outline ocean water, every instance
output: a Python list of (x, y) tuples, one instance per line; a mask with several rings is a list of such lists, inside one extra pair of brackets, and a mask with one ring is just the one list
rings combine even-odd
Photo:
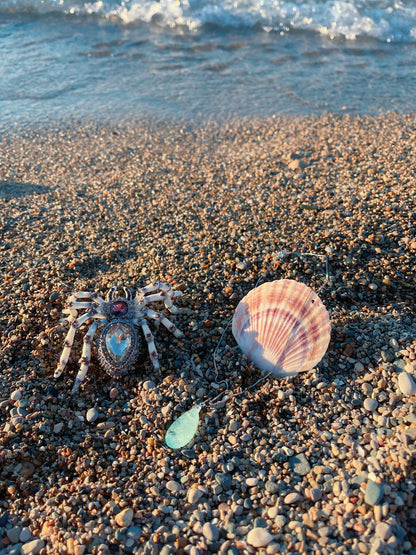
[(203, 0), (0, 0), (0, 127), (23, 122), (45, 122), (67, 117), (113, 119), (144, 117), (192, 119), (231, 116), (266, 116), (274, 114), (320, 114), (324, 112), (374, 114), (389, 110), (408, 112), (416, 109), (416, 0)]

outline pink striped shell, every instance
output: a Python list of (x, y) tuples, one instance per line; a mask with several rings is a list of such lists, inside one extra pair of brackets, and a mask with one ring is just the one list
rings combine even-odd
[(285, 279), (265, 283), (252, 290), (240, 301), (233, 316), (232, 329), (234, 337), (245, 355), (260, 369), (282, 377), (293, 375), (313, 368), (322, 358), (327, 350), (330, 339), (330, 321), (328, 312), (320, 299), (313, 290), (299, 282)]

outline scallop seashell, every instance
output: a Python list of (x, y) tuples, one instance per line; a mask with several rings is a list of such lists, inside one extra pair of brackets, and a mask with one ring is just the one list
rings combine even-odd
[(312, 289), (297, 281), (284, 279), (265, 283), (252, 290), (240, 301), (233, 316), (232, 329), (234, 337), (245, 355), (260, 369), (282, 377), (293, 375), (313, 368), (322, 358), (327, 350), (330, 339), (330, 321), (328, 312), (320, 299)]

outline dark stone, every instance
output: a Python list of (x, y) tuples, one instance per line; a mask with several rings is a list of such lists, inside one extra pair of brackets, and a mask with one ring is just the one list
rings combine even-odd
[(215, 479), (220, 486), (225, 490), (228, 490), (231, 486), (232, 482), (232, 478), (231, 475), (224, 473), (218, 473), (215, 475)]
[(256, 517), (253, 522), (253, 527), (256, 528), (256, 527), (263, 528), (267, 528), (268, 525), (267, 524), (266, 520), (261, 517)]

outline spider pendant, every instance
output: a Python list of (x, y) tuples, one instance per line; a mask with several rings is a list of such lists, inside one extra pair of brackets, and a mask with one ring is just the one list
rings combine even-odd
[[(134, 298), (131, 290), (123, 287), (124, 296), (117, 296), (117, 286), (112, 288), (108, 293), (105, 300), (94, 292), (81, 291), (73, 293), (68, 299), (66, 308), (63, 312), (69, 316), (63, 320), (71, 324), (65, 340), (64, 348), (54, 375), (55, 378), (59, 377), (67, 364), (77, 329), (89, 321), (90, 325), (84, 338), (79, 370), (71, 393), (75, 393), (85, 377), (89, 366), (91, 355), (91, 346), (94, 336), (98, 332), (95, 340), (98, 358), (106, 373), (113, 377), (118, 378), (132, 369), (137, 359), (142, 341), (137, 329), (141, 328), (148, 346), (151, 361), (155, 369), (159, 369), (158, 355), (154, 343), (154, 339), (147, 322), (146, 317), (160, 322), (172, 333), (177, 337), (183, 337), (182, 332), (169, 320), (163, 315), (146, 307), (150, 302), (162, 301), (170, 312), (175, 313), (179, 310), (173, 304), (173, 299), (181, 295), (181, 291), (174, 291), (169, 284), (159, 282), (139, 289)], [(78, 316), (79, 310), (87, 311)]]

